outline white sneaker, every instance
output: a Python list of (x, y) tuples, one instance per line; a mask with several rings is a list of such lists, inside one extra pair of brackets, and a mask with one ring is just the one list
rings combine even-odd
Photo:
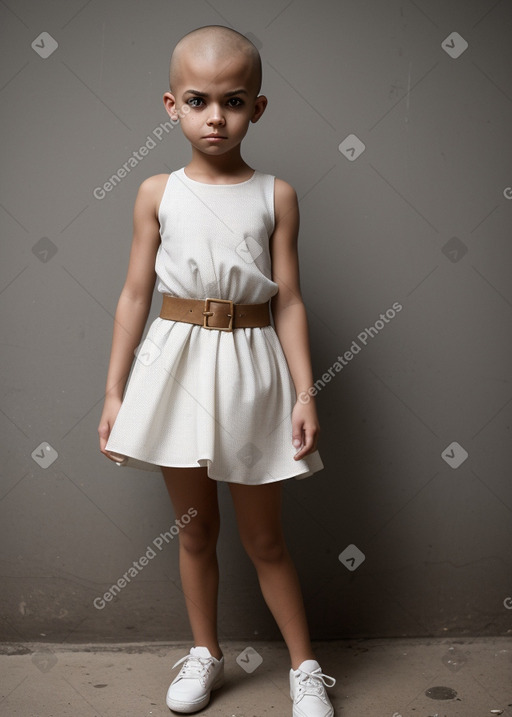
[(290, 669), (290, 696), (293, 701), (293, 717), (333, 717), (334, 710), (325, 690), (325, 686), (332, 687), (337, 682), (334, 678), (322, 673), (319, 663), (315, 660), (304, 660), (297, 670)]
[(176, 662), (173, 668), (179, 664), (184, 663), (180, 671), (169, 687), (166, 696), (166, 705), (173, 711), (183, 713), (193, 713), (205, 707), (210, 701), (211, 691), (222, 685), (224, 681), (224, 657), (218, 660), (212, 656), (207, 647), (191, 647), (190, 653)]

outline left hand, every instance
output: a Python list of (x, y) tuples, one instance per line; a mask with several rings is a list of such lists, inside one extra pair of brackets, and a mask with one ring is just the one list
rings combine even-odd
[(317, 449), (320, 428), (314, 399), (305, 404), (297, 400), (292, 412), (292, 443), (298, 450), (294, 456), (294, 460), (299, 460)]

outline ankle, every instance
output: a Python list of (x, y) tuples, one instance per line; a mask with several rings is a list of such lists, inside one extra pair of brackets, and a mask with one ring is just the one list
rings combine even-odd
[(216, 645), (206, 642), (196, 642), (194, 646), (202, 646), (207, 648), (212, 656), (218, 660), (220, 660), (223, 656), (222, 650), (218, 644)]
[(305, 653), (297, 658), (291, 660), (291, 669), (296, 671), (303, 662), (307, 660), (317, 660), (316, 656), (311, 652)]

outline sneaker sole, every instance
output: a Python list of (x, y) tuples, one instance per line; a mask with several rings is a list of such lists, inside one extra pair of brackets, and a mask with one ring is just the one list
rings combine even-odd
[[(292, 717), (296, 717), (296, 715), (300, 715), (300, 717), (302, 717), (303, 714), (304, 716), (304, 712), (300, 711), (299, 713), (295, 708), (295, 704), (294, 706), (293, 704)], [(326, 716), (327, 717), (333, 717), (334, 715), (334, 710), (333, 710), (329, 712), (328, 712)], [(293, 701), (293, 696), (292, 699)]]

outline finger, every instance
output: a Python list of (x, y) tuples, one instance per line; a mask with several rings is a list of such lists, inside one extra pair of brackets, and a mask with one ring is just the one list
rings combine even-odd
[(128, 458), (125, 456), (120, 455), (109, 451), (104, 449), (100, 449), (103, 454), (112, 461), (116, 463), (118, 465), (123, 465), (127, 462)]
[(300, 449), (294, 456), (294, 460), (299, 460), (316, 449), (316, 435), (314, 430), (305, 429), (305, 437), (303, 445)]
[(107, 443), (110, 432), (108, 424), (103, 424), (99, 426), (98, 430), (100, 449), (102, 452), (105, 447), (106, 443)]
[(294, 422), (292, 425), (292, 443), (295, 448), (299, 449), (303, 446), (304, 442), (304, 432), (302, 427), (302, 423)]

